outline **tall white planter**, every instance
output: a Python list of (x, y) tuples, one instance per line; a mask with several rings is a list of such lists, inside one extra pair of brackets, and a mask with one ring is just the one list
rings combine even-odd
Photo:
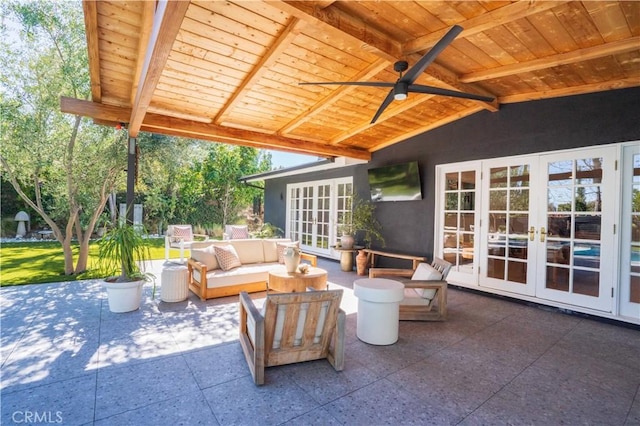
[(145, 282), (144, 280), (137, 280), (139, 281), (123, 282), (116, 282), (104, 281), (103, 284), (107, 291), (108, 301), (110, 311), (116, 313), (121, 313), (133, 311), (139, 309), (142, 298), (143, 286)]

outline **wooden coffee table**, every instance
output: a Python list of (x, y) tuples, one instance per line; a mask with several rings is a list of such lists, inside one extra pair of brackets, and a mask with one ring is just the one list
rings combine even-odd
[(309, 267), (308, 273), (287, 273), (285, 266), (278, 266), (269, 271), (268, 290), (283, 292), (305, 292), (307, 288), (313, 288), (317, 290), (327, 290), (327, 271), (317, 267)]

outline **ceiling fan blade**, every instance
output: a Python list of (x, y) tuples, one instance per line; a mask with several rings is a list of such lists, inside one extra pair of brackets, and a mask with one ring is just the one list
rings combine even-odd
[(377, 111), (372, 120), (369, 124), (374, 124), (382, 113), (390, 104), (394, 99), (393, 89), (392, 89), (384, 100)]
[(457, 36), (464, 29), (458, 25), (454, 25), (428, 52), (405, 73), (399, 81), (405, 82), (408, 84), (413, 84), (417, 77), (424, 72), (428, 65), (432, 63), (439, 53), (447, 47)]
[(380, 82), (354, 82), (346, 81), (344, 82), (302, 82), (297, 84), (302, 85), (345, 85), (358, 86), (379, 87), (393, 87), (396, 83)]
[(486, 96), (456, 91), (435, 87), (431, 86), (419, 85), (411, 85), (407, 88), (409, 92), (428, 94), (449, 96), (453, 97), (476, 100), (490, 102), (495, 98)]

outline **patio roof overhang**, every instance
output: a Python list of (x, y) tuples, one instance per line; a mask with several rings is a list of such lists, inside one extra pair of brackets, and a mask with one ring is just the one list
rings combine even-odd
[[(110, 125), (125, 123), (132, 137), (143, 131), (327, 157), (346, 157), (368, 161), (372, 152), (483, 110), (497, 111), (500, 104), (527, 101), (636, 86), (640, 86), (640, 2), (612, 1), (495, 1), (483, 2), (412, 1), (398, 2), (372, 1), (83, 1), (93, 100), (61, 99), (61, 110), (94, 118), (96, 123)], [(495, 97), (495, 101), (487, 102), (413, 93), (404, 102), (393, 102), (374, 125), (369, 123), (388, 91), (375, 87), (345, 86), (298, 86), (300, 82), (337, 81), (396, 82), (393, 62), (406, 59), (410, 67), (455, 24), (465, 29), (427, 68), (415, 83)]]

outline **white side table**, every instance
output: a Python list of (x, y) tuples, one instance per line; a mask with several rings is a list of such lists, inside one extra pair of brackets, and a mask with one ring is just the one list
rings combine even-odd
[(163, 267), (161, 274), (161, 300), (165, 302), (177, 302), (187, 300), (189, 290), (188, 277), (188, 269), (186, 265), (170, 264)]
[(375, 345), (389, 345), (394, 343), (398, 340), (399, 318), (399, 303), (404, 299), (404, 285), (397, 281), (381, 278), (357, 279), (354, 283), (354, 294), (358, 299), (357, 328), (357, 337), (364, 342)]

